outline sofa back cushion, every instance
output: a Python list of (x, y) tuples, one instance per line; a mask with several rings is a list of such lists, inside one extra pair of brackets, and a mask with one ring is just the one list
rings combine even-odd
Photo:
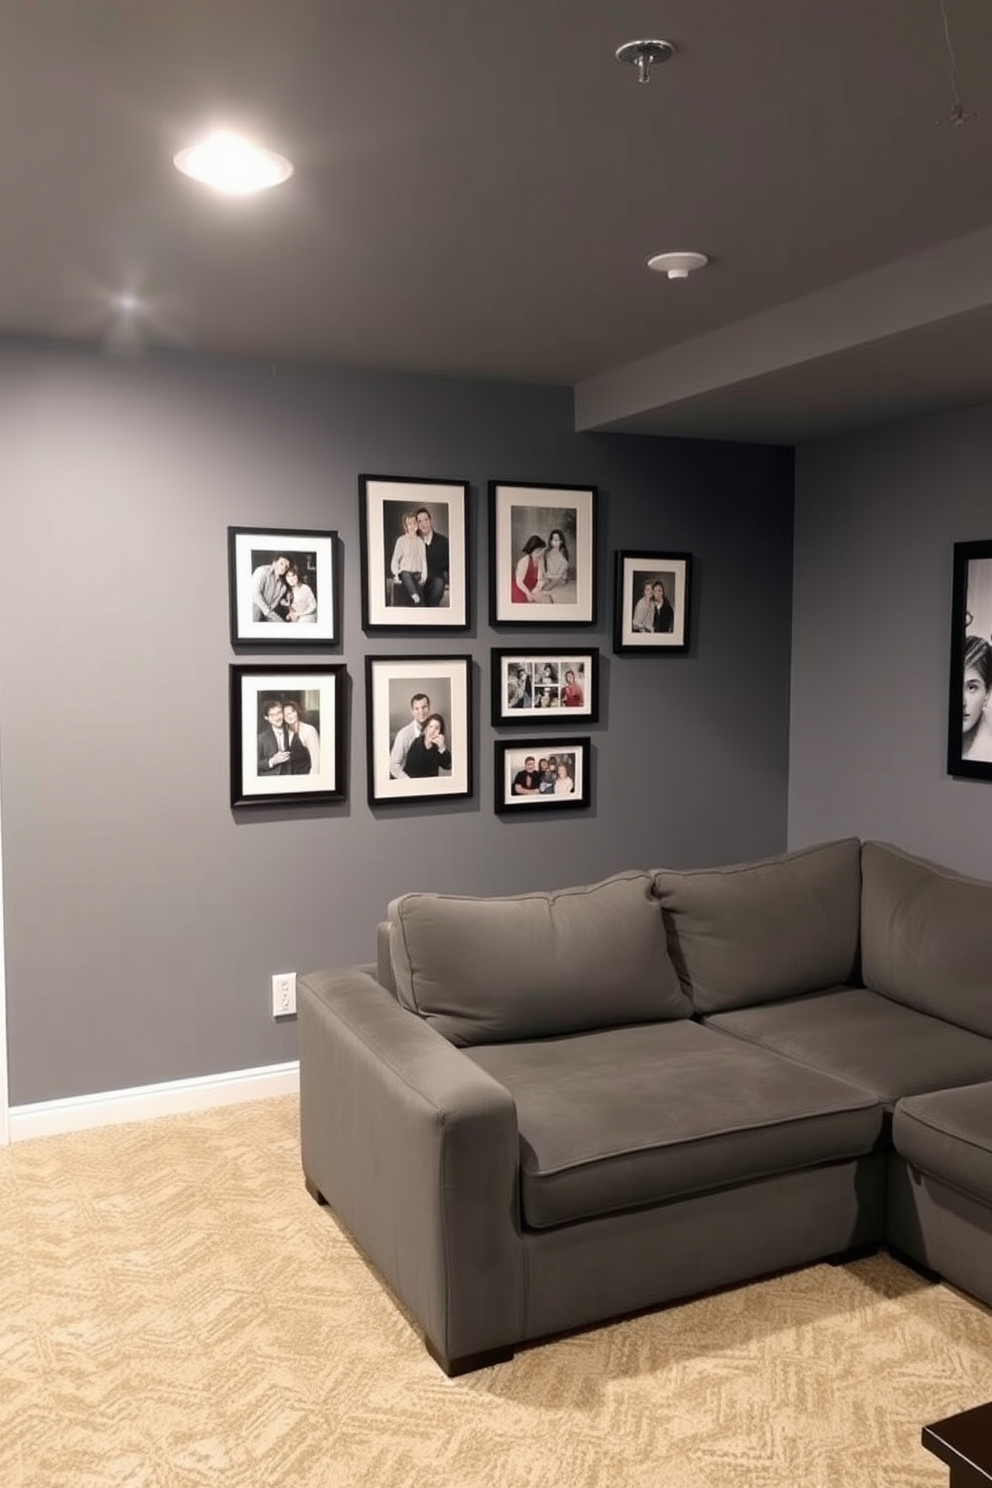
[(389, 922), (387, 920), (378, 922), (376, 934), (377, 969), (376, 973), (377, 981), (396, 998), (397, 992), (392, 963), (391, 938), (391, 928)]
[(610, 1026), (685, 1017), (692, 1014), (668, 955), (663, 925), (651, 895), (651, 874), (631, 870), (593, 885), (510, 897), (473, 898), (429, 893), (409, 893), (391, 902), (388, 910), (393, 971), (399, 1001), (418, 1013), (455, 1044), (466, 1045), (553, 1036)]
[(670, 954), (684, 989), (698, 1011), (709, 1015), (835, 986), (850, 978), (856, 962), (859, 929), (860, 843), (854, 837), (751, 863), (683, 872), (660, 870), (654, 874), (654, 894), (660, 903)]
[(862, 970), (866, 986), (909, 1007), (976, 1033), (992, 1037), (992, 883), (971, 878), (881, 843), (865, 842), (862, 851)]

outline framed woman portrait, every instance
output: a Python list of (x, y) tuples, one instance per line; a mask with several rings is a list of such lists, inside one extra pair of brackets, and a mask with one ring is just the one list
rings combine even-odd
[(345, 800), (345, 702), (346, 670), (343, 664), (310, 666), (294, 665), (232, 665), (230, 671), (231, 806), (314, 804)]
[(472, 794), (471, 705), (471, 657), (465, 656), (405, 657), (366, 657), (366, 690), (369, 804), (466, 797)]
[(953, 557), (952, 614), (948, 726), (948, 773), (953, 777), (992, 780), (992, 540), (954, 544)]
[(492, 720), (494, 726), (553, 723), (559, 727), (568, 726), (569, 720), (599, 721), (599, 652), (597, 648), (527, 649), (493, 649), (491, 654)]
[(339, 606), (337, 575), (337, 532), (292, 529), (228, 527), (228, 554), (231, 642), (234, 647), (267, 646), (283, 649), (315, 646), (324, 649), (337, 643)]
[(596, 623), (596, 565), (595, 531), (597, 488), (543, 484), (517, 485), (493, 480), (489, 486), (490, 528), (490, 612), (493, 625), (542, 625), (575, 626)]
[(362, 614), (363, 629), (368, 633), (469, 629), (468, 558), (468, 483), (417, 477), (397, 478), (362, 474), (359, 478)]
[(688, 645), (690, 569), (691, 554), (650, 551), (618, 551), (616, 555), (614, 635), (614, 649), (618, 652), (684, 652)]
[(495, 809), (498, 814), (528, 814), (535, 810), (581, 808), (590, 805), (590, 738), (532, 739), (523, 743), (495, 742)]

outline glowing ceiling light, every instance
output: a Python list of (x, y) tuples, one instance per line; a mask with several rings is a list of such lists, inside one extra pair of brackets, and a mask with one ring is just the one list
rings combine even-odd
[(179, 151), (174, 157), (174, 164), (179, 171), (225, 194), (244, 195), (269, 189), (287, 180), (293, 173), (294, 167), (288, 159), (272, 151), (255, 146), (248, 140), (231, 132), (215, 131), (202, 141)]

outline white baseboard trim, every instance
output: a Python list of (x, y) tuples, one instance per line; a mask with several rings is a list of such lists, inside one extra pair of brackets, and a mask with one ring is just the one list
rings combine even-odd
[(11, 1143), (127, 1122), (142, 1121), (166, 1115), (182, 1114), (269, 1097), (299, 1093), (299, 1063), (293, 1061), (282, 1064), (144, 1086), (10, 1107), (8, 1135)]

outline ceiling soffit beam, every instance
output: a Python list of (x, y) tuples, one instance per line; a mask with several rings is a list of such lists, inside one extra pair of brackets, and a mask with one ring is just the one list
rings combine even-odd
[(992, 305), (992, 230), (991, 226), (851, 278), (581, 382), (575, 386), (575, 426), (580, 433), (608, 429), (621, 421), (773, 373), (784, 371)]

